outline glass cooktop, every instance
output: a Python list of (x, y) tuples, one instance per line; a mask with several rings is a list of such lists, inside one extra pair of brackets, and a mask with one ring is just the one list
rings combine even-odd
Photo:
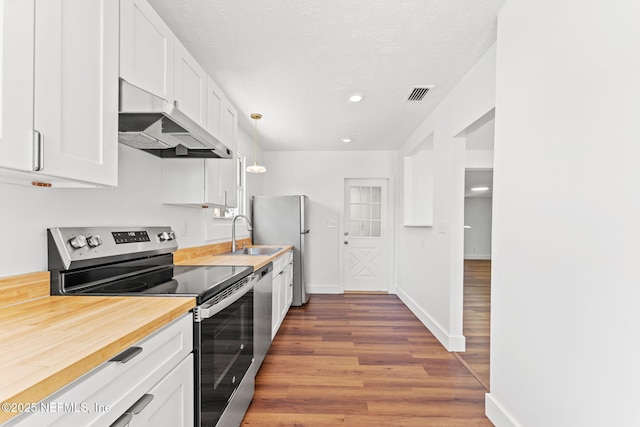
[[(105, 275), (106, 279), (95, 281), (93, 285), (84, 287), (78, 285), (77, 283), (67, 287), (67, 295), (105, 295), (112, 296), (116, 295), (129, 296), (192, 296), (197, 298), (198, 305), (252, 273), (253, 269), (249, 267), (235, 266), (175, 266), (171, 265), (156, 268), (146, 272), (137, 271), (128, 277), (121, 277), (127, 273), (112, 271)], [(121, 276), (118, 280), (109, 281), (108, 276), (112, 277)]]

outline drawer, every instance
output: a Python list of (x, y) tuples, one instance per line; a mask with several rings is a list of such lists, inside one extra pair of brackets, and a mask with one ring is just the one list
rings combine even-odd
[(130, 359), (121, 361), (107, 361), (37, 404), (37, 412), (23, 414), (7, 422), (3, 427), (39, 427), (44, 426), (67, 427), (71, 425), (82, 426), (108, 426), (184, 359), (193, 349), (193, 314), (188, 313), (140, 341), (121, 354), (129, 353)]
[(274, 277), (281, 271), (290, 263), (293, 261), (293, 251), (289, 251), (284, 254), (273, 260), (273, 273)]

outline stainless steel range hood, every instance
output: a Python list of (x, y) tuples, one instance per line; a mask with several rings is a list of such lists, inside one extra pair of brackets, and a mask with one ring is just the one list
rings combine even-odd
[(232, 158), (232, 153), (230, 149), (172, 104), (121, 79), (120, 83), (119, 142), (134, 148), (140, 149), (160, 157), (175, 158)]

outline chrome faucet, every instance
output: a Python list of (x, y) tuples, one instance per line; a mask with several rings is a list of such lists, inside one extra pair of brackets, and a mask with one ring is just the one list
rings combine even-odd
[(239, 217), (240, 218), (244, 219), (247, 226), (247, 231), (252, 231), (252, 227), (251, 223), (248, 218), (244, 215), (237, 215), (233, 217), (232, 222), (232, 246), (231, 250), (233, 253), (236, 249), (237, 243), (236, 245), (235, 231), (235, 227), (236, 221)]

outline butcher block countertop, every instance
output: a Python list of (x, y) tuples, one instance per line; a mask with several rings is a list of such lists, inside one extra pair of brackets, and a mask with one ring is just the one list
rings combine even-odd
[(183, 265), (208, 265), (231, 266), (250, 266), (257, 270), (293, 248), (291, 245), (253, 245), (250, 247), (271, 248), (282, 248), (281, 250), (271, 255), (231, 255), (230, 252), (203, 256), (196, 258), (176, 262), (176, 264)]
[[(188, 297), (110, 297), (88, 296), (48, 296), (0, 308), (0, 403), (36, 403), (129, 347), (143, 338), (186, 313), (195, 306), (195, 299)], [(0, 423), (18, 414), (0, 411)]]

